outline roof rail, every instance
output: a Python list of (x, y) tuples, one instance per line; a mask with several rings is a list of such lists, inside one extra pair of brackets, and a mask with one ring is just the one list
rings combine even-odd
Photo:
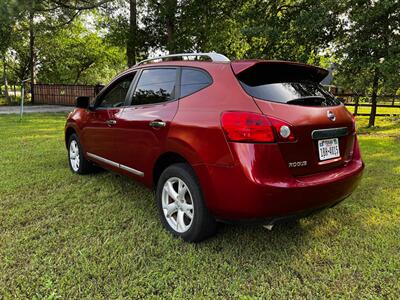
[[(229, 62), (230, 60), (225, 56), (221, 54), (214, 52), (210, 52), (206, 53), (186, 53), (174, 54), (156, 57), (143, 60), (139, 62), (135, 65), (135, 67), (141, 65), (149, 63), (152, 61), (156, 61), (158, 60), (162, 61), (175, 60), (192, 60), (188, 57), (193, 57), (192, 61), (193, 60), (199, 60), (200, 57), (205, 57), (209, 58), (213, 62)], [(180, 59), (173, 59), (175, 58), (182, 58)], [(186, 57), (186, 59), (183, 58)]]

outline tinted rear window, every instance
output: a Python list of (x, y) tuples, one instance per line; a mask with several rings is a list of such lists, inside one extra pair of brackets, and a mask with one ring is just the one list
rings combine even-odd
[(182, 68), (181, 83), (181, 92), (180, 97), (184, 97), (191, 94), (196, 92), (206, 87), (212, 83), (212, 80), (209, 74), (199, 69), (189, 68)]
[(162, 68), (158, 69), (152, 68), (143, 70), (134, 93), (133, 98), (132, 105), (150, 104), (159, 103), (175, 99), (175, 93), (176, 75), (177, 69)]
[(318, 78), (311, 68), (301, 66), (285, 65), (276, 64), (271, 66), (267, 65), (257, 65), (239, 74), (238, 79), (245, 91), (250, 95), (259, 99), (276, 102), (309, 106), (332, 106), (339, 105), (341, 102), (323, 88), (319, 83), (320, 78)]

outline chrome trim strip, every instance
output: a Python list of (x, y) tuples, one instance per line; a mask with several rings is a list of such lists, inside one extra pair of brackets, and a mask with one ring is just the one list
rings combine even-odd
[(144, 176), (144, 173), (135, 169), (129, 167), (124, 165), (120, 164), (120, 168), (124, 170), (139, 176), (142, 177)]
[(129, 167), (118, 163), (104, 158), (89, 152), (85, 153), (90, 157), (102, 162), (110, 165), (121, 169), (142, 177), (144, 176), (144, 173), (135, 169)]
[(115, 167), (119, 168), (119, 164), (115, 162), (104, 158), (94, 154), (87, 152), (87, 155), (90, 157), (102, 162), (106, 163)]
[(319, 139), (332, 138), (346, 136), (348, 133), (348, 128), (346, 127), (341, 127), (339, 128), (329, 128), (325, 129), (313, 130), (311, 134), (313, 140), (314, 139)]

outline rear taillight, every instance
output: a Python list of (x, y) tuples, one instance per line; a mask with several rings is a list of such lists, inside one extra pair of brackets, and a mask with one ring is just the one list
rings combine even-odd
[(221, 117), (221, 125), (229, 141), (242, 142), (277, 142), (275, 141), (290, 142), (295, 141), (294, 131), (290, 125), (283, 121), (260, 114), (248, 112), (224, 112)]
[(260, 114), (247, 112), (224, 112), (221, 117), (221, 124), (224, 131), (229, 141), (248, 142), (275, 142), (275, 136), (272, 127), (272, 125), (268, 118)]
[(273, 118), (274, 117), (268, 117), (269, 119), (276, 131), (279, 143), (280, 142), (292, 142), (296, 141), (296, 137), (294, 131), (294, 130), (291, 125), (281, 120)]

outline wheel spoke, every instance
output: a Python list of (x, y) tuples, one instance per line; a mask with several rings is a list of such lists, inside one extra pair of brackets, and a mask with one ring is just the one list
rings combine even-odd
[(191, 211), (187, 210), (184, 212), (188, 218), (192, 220), (193, 218), (193, 213)]
[(186, 186), (184, 182), (183, 181), (179, 179), (178, 184), (178, 193), (181, 194), (185, 189), (186, 191)]
[(75, 160), (75, 167), (77, 171), (79, 168), (79, 160), (77, 157)]
[(182, 204), (181, 205), (182, 209), (187, 216), (188, 218), (193, 219), (193, 206), (192, 204), (184, 203)]
[(178, 210), (176, 222), (177, 222), (177, 231), (181, 231), (181, 232), (186, 230), (186, 226), (184, 222), (184, 212), (182, 210)]
[(175, 202), (171, 203), (163, 206), (163, 209), (167, 210), (166, 211), (166, 215), (167, 217), (171, 217), (172, 214), (176, 212), (178, 208)]
[(186, 185), (182, 182), (182, 186), (180, 183), (179, 185), (179, 189), (178, 194), (181, 199), (183, 199), (188, 189)]
[(178, 199), (178, 194), (174, 189), (172, 183), (169, 181), (167, 181), (166, 184), (166, 186), (164, 186), (165, 191), (166, 191), (171, 198), (175, 201), (179, 200)]
[(181, 205), (184, 211), (189, 211), (193, 210), (193, 205), (191, 204), (186, 203), (182, 203), (182, 205)]

